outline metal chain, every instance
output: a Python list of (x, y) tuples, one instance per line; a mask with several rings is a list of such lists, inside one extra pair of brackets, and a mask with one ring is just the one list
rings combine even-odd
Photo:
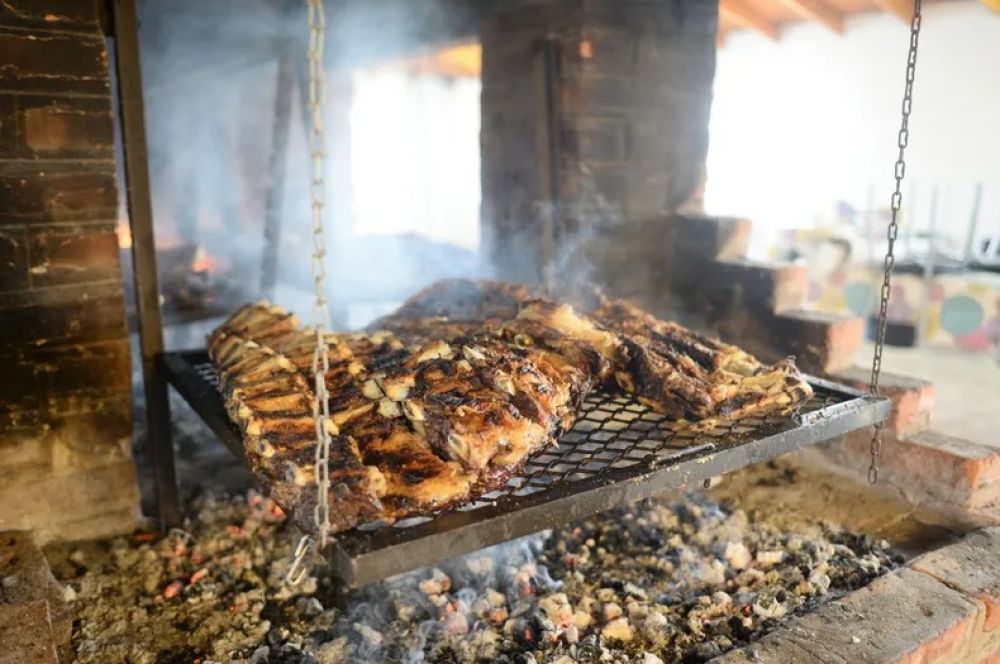
[[(899, 150), (894, 172), (895, 188), (891, 198), (891, 216), (887, 231), (887, 251), (884, 259), (878, 323), (871, 372), (870, 393), (878, 397), (883, 348), (887, 324), (887, 314), (891, 288), (891, 275), (895, 264), (894, 247), (898, 231), (898, 221), (902, 201), (901, 186), (905, 173), (904, 153), (909, 139), (909, 124), (921, 21), (921, 0), (914, 0), (914, 9), (910, 26), (910, 39), (906, 69), (905, 84), (901, 110), (902, 119), (898, 135), (897, 145)], [(881, 435), (884, 422), (875, 423), (870, 449), (871, 460), (868, 472), (868, 481), (874, 484), (878, 478), (878, 468), (882, 445)]]
[[(312, 365), (315, 397), (313, 405), (316, 439), (314, 472), (317, 495), (314, 519), (321, 549), (326, 546), (330, 528), (329, 495), (329, 457), (330, 433), (326, 424), (329, 419), (329, 397), (326, 384), (326, 375), (329, 369), (329, 351), (326, 339), (326, 332), (329, 326), (329, 311), (325, 288), (325, 235), (323, 221), (325, 198), (324, 164), (325, 152), (325, 137), (323, 123), (324, 101), (324, 79), (323, 62), (325, 19), (322, 0), (306, 0), (309, 30), (308, 55), (309, 150), (312, 169), (310, 186), (313, 250), (311, 258), (315, 295), (312, 311), (312, 321), (316, 336)], [(305, 572), (304, 559), (312, 547), (312, 539), (305, 535), (298, 544), (286, 579), (293, 584), (301, 580)]]

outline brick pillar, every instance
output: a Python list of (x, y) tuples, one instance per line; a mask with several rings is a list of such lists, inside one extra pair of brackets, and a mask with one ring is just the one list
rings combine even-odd
[(0, 413), (0, 529), (34, 529), (39, 541), (97, 536), (126, 531), (134, 525), (139, 503), (134, 469), (129, 450), (131, 434), (130, 357), (116, 234), (117, 194), (107, 49), (100, 25), (96, 0), (11, 0), (0, 5), (0, 203)]
[[(522, 280), (540, 279), (545, 250), (546, 204), (558, 200), (552, 232), (557, 271), (565, 279), (559, 257), (576, 256), (580, 243), (595, 240), (603, 227), (666, 217), (699, 196), (707, 150), (708, 124), (715, 64), (717, 3), (683, 0), (531, 0), (504, 4), (483, 24), (482, 158), (484, 243), (500, 276)], [(542, 40), (550, 38), (554, 64), (546, 80)]]

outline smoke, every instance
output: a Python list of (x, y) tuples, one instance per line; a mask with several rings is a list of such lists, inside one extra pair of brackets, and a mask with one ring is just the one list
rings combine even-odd
[(423, 569), (396, 576), (363, 588), (353, 597), (350, 608), (333, 629), (338, 636), (347, 636), (353, 648), (353, 661), (400, 661), (410, 664), (423, 662), (427, 653), (433, 651), (435, 642), (444, 634), (460, 635), (479, 631), (479, 625), (489, 623), (499, 629), (505, 625), (528, 624), (528, 617), (517, 614), (530, 606), (526, 600), (558, 590), (561, 586), (537, 560), (552, 532), (544, 531), (450, 560), (433, 569)]
[[(145, 103), (156, 231), (160, 245), (194, 244), (214, 258), (219, 270), (235, 276), (243, 288), (222, 308), (234, 308), (246, 300), (268, 296), (308, 319), (313, 288), (309, 259), (312, 249), (309, 197), (310, 168), (304, 107), (307, 33), (304, 3), (261, 0), (143, 0), (140, 10)], [(344, 3), (327, 0), (326, 208), (328, 289), (335, 325), (359, 327), (429, 281), (448, 276), (477, 276), (487, 272), (475, 249), (478, 185), (470, 201), (464, 173), (478, 173), (478, 95), (440, 75), (401, 68), (394, 79), (411, 80), (403, 95), (365, 106), (385, 77), (372, 76), (375, 67), (399, 67), (401, 61), (437, 45), (475, 39), (481, 7), (436, 2), (390, 3)], [(269, 198), (280, 202), (277, 287), (266, 293), (261, 279)], [(282, 100), (287, 108), (287, 152), (278, 156), (279, 169), (271, 169), (276, 133), (275, 116)], [(448, 103), (466, 104), (470, 121), (460, 125), (435, 111)], [(455, 241), (450, 232), (467, 209), (471, 241)], [(453, 165), (431, 144), (470, 146)], [(292, 73), (289, 91), (279, 93), (279, 63), (284, 56)], [(381, 125), (392, 139), (377, 141)]]

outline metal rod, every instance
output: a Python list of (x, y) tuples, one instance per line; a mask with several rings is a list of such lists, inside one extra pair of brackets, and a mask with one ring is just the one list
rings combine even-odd
[(267, 196), (264, 226), (264, 243), (262, 259), (260, 288), (265, 297), (273, 297), (277, 281), (278, 256), (280, 252), (281, 226), (283, 206), (287, 156), (289, 140), (291, 113), (291, 104), (295, 75), (294, 64), (290, 47), (286, 45), (281, 51), (278, 61), (271, 152), (269, 162), (269, 187)]
[(551, 293), (554, 285), (556, 266), (556, 246), (558, 239), (561, 214), (558, 176), (560, 154), (558, 100), (558, 71), (559, 43), (557, 37), (549, 36), (540, 41), (535, 71), (537, 107), (536, 144), (539, 161), (540, 192), (541, 200), (536, 211), (540, 221), (539, 269), (542, 282)]
[(910, 185), (909, 201), (903, 216), (903, 222), (902, 226), (903, 234), (903, 246), (905, 250), (906, 261), (914, 261), (913, 244), (913, 234), (915, 230), (916, 220), (916, 212), (917, 208), (916, 203), (918, 190), (916, 182), (914, 180)]
[(111, 7), (119, 109), (124, 157), (126, 197), (132, 241), (133, 267), (143, 372), (143, 384), (146, 403), (147, 444), (151, 464), (160, 526), (164, 529), (181, 524), (182, 519), (177, 490), (171, 432), (171, 420), (166, 382), (157, 364), (157, 356), (164, 351), (163, 334), (159, 298), (142, 90), (137, 21), (135, 0), (113, 0)]
[(924, 261), (923, 278), (923, 303), (918, 314), (917, 329), (918, 341), (922, 346), (926, 340), (927, 317), (931, 301), (931, 295), (934, 279), (934, 270), (936, 258), (937, 238), (936, 232), (937, 224), (938, 198), (938, 188), (936, 184), (932, 190), (931, 196), (928, 235), (928, 250)]
[(980, 214), (982, 195), (982, 182), (976, 184), (970, 221), (964, 249), (963, 260), (964, 267), (969, 267), (973, 261), (973, 255), (974, 245), (978, 228)]

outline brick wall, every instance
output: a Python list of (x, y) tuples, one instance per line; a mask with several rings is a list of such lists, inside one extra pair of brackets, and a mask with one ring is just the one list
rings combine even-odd
[(129, 530), (134, 522), (138, 504), (134, 470), (129, 452), (131, 429), (130, 355), (124, 315), (122, 279), (114, 227), (117, 214), (117, 193), (108, 55), (95, 0), (7, 0), (0, 7), (0, 159), (0, 367), (0, 528), (33, 528), (40, 540), (85, 537)]
[[(505, 3), (483, 23), (482, 157), (484, 242), (500, 275), (521, 280), (540, 279), (542, 218), (551, 199), (545, 182), (550, 144), (558, 145), (551, 186), (560, 202), (554, 229), (556, 256), (565, 256), (596, 238), (602, 227), (664, 217), (698, 197), (704, 173), (716, 45), (717, 3), (682, 0), (523, 0)], [(539, 41), (551, 37), (557, 52), (552, 103), (545, 102)], [(546, 107), (554, 114), (554, 130), (546, 121)]]

